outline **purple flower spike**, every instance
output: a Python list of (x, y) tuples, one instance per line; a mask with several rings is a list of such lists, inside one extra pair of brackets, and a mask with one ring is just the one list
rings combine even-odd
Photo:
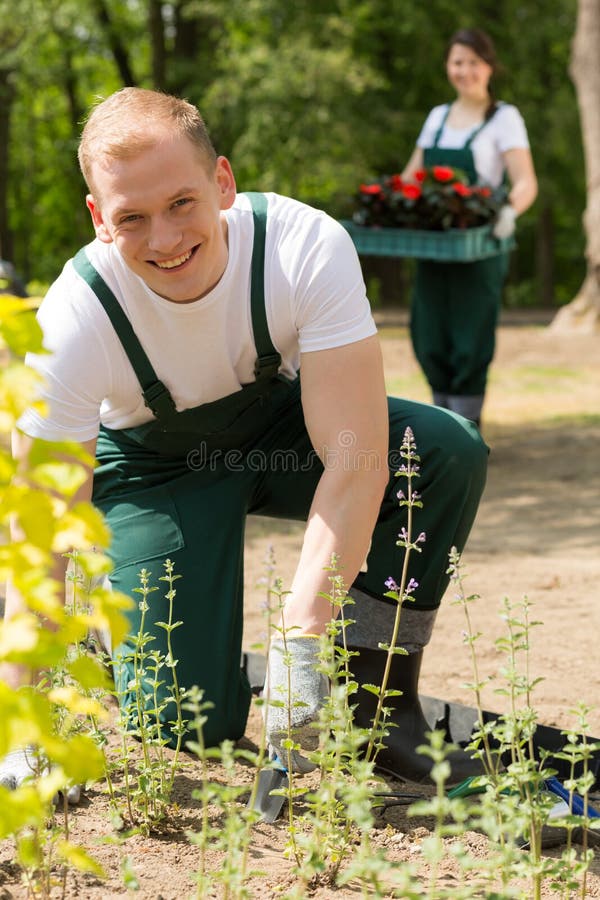
[(399, 588), (394, 579), (390, 576), (385, 582), (385, 586), (391, 591), (397, 591), (400, 589)]
[(413, 578), (410, 578), (410, 579), (406, 588), (406, 593), (408, 594), (413, 593), (415, 589), (419, 587), (419, 583)]

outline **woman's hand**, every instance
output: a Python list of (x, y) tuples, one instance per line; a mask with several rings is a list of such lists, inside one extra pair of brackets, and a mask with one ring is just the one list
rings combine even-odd
[(500, 208), (492, 232), (493, 236), (499, 239), (506, 239), (512, 236), (515, 230), (517, 214), (514, 208), (509, 203)]
[(525, 148), (515, 148), (504, 152), (503, 158), (508, 174), (511, 187), (508, 199), (516, 214), (519, 215), (526, 211), (533, 203), (537, 195), (538, 187), (532, 158), (530, 150)]

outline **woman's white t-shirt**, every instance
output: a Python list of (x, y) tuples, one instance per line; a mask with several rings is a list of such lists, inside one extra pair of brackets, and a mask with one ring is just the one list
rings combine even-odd
[[(252, 332), (250, 290), (253, 219), (249, 199), (241, 193), (227, 212), (229, 251), (225, 273), (211, 292), (193, 303), (179, 304), (160, 297), (126, 266), (115, 244), (95, 240), (85, 248), (89, 259), (119, 300), (157, 374), (169, 390), (179, 411), (231, 395), (253, 380), (256, 351)], [(282, 357), (281, 372), (292, 377), (299, 371), (300, 353), (333, 348), (359, 341), (376, 333), (356, 250), (346, 230), (328, 215), (292, 199), (269, 192), (265, 254), (265, 304), (271, 340)], [(113, 327), (97, 297), (69, 261), (44, 298), (38, 313), (48, 355), (29, 354), (26, 361), (44, 376), (43, 398), (48, 408), (45, 418), (31, 408), (22, 417), (18, 426), (28, 435), (52, 440), (90, 441), (97, 436), (100, 423), (115, 430), (138, 425), (154, 418), (142, 399), (140, 384)]]
[[(529, 148), (528, 136), (523, 118), (515, 106), (505, 103), (499, 103), (496, 111), (474, 139), (471, 148), (473, 154), (475, 167), (480, 182), (497, 188), (501, 183), (504, 173), (503, 153), (514, 148)], [(436, 135), (441, 125), (448, 108), (447, 103), (431, 109), (417, 140), (417, 146), (424, 149), (433, 147)], [(458, 129), (450, 127), (446, 122), (438, 143), (438, 147), (448, 149), (462, 148), (479, 125)]]

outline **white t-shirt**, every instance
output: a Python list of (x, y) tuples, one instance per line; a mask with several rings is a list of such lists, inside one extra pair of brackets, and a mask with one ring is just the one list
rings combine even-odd
[[(499, 103), (497, 110), (475, 138), (471, 146), (476, 170), (480, 182), (496, 187), (501, 184), (504, 172), (503, 153), (511, 149), (520, 148), (530, 148), (525, 124), (521, 115), (515, 106), (504, 103)], [(434, 144), (435, 137), (448, 108), (447, 103), (431, 109), (417, 140), (417, 146), (423, 149), (431, 148)], [(450, 127), (446, 122), (437, 147), (449, 149), (456, 149), (464, 147), (466, 142), (479, 125), (458, 129)]]
[[(225, 273), (211, 292), (193, 303), (179, 304), (160, 297), (126, 266), (115, 245), (95, 240), (85, 248), (89, 259), (119, 300), (158, 376), (171, 393), (178, 411), (213, 401), (240, 390), (242, 385), (253, 381), (256, 350), (252, 334), (250, 288), (253, 221), (249, 199), (241, 193), (227, 212), (229, 251)], [(269, 192), (265, 254), (265, 303), (271, 340), (282, 357), (281, 372), (292, 377), (299, 371), (300, 353), (333, 348), (358, 341), (376, 333), (356, 250), (346, 230), (327, 214), (291, 199)], [(18, 424), (27, 435), (52, 440), (88, 441), (96, 437), (100, 423), (112, 429), (131, 428), (154, 418), (144, 403), (137, 378), (114, 329), (98, 299), (69, 261), (44, 298), (38, 313), (48, 355), (27, 355), (27, 362), (45, 377), (43, 396), (49, 409), (46, 418), (29, 409)]]

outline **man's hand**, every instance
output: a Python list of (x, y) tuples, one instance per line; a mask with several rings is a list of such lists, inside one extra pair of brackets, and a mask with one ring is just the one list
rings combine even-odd
[[(0, 760), (0, 785), (11, 791), (21, 787), (26, 780), (36, 778), (38, 761), (35, 749), (31, 747), (27, 747), (17, 750), (13, 750)], [(81, 797), (81, 785), (73, 785), (67, 791), (67, 799), (70, 806), (79, 804)]]
[[(264, 697), (268, 698), (263, 713), (266, 720), (266, 735), (271, 754), (277, 756), (283, 765), (300, 774), (304, 774), (314, 770), (317, 766), (296, 750), (288, 751), (281, 744), (289, 737), (305, 751), (317, 750), (319, 736), (314, 724), (318, 717), (319, 709), (329, 692), (328, 678), (317, 670), (319, 659), (319, 638), (311, 635), (286, 637), (287, 651), (286, 655), (283, 640), (279, 639), (273, 641), (270, 648)], [(283, 702), (282, 706), (271, 706), (272, 701)], [(287, 734), (291, 720), (291, 735)]]

